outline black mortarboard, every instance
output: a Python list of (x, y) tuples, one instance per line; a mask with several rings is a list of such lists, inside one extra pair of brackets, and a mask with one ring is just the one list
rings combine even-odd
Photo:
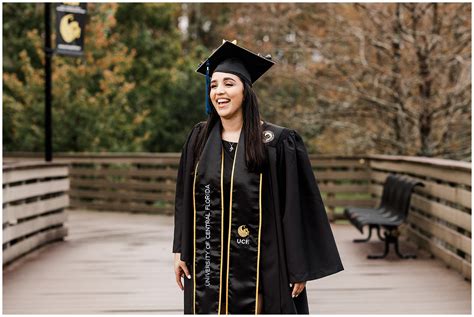
[(224, 40), (222, 45), (217, 48), (205, 61), (200, 64), (196, 71), (206, 76), (206, 112), (209, 114), (211, 110), (208, 96), (210, 81), (210, 76), (216, 71), (230, 73), (238, 75), (251, 85), (269, 69), (274, 65), (270, 55), (264, 57), (259, 54), (256, 54), (244, 48), (239, 46), (234, 42)]

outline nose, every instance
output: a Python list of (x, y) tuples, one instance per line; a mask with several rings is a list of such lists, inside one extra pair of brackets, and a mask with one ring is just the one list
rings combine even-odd
[(218, 85), (216, 88), (216, 94), (223, 94), (224, 92), (223, 85)]

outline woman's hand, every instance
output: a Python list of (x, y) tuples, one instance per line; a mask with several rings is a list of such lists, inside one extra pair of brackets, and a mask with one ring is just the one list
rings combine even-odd
[[(304, 290), (306, 282), (298, 282), (294, 284), (292, 292), (292, 296), (293, 298), (296, 297)], [(291, 288), (291, 283), (290, 286)]]
[(181, 278), (184, 274), (185, 275), (191, 280), (191, 276), (185, 262), (180, 260), (180, 253), (175, 253), (174, 264), (175, 275), (176, 277), (176, 281), (181, 290), (184, 290), (183, 283), (182, 285)]

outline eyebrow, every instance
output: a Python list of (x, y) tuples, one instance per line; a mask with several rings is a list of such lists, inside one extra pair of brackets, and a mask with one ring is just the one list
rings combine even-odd
[[(230, 80), (235, 81), (235, 79), (229, 77), (225, 77), (225, 78), (222, 79), (225, 80)], [(215, 79), (210, 82), (213, 83), (211, 82), (216, 82), (216, 81)]]

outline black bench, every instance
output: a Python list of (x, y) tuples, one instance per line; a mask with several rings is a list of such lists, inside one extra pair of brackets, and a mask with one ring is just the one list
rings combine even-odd
[[(379, 239), (385, 242), (385, 249), (383, 254), (379, 255), (368, 255), (367, 259), (376, 259), (385, 258), (389, 251), (390, 244), (394, 244), (396, 254), (401, 258), (416, 258), (416, 255), (402, 255), (399, 250), (398, 243), (399, 232), (398, 227), (405, 222), (408, 215), (411, 197), (414, 187), (418, 185), (425, 186), (420, 182), (409, 178), (406, 176), (391, 174), (386, 179), (383, 189), (380, 205), (376, 208), (369, 208), (349, 207), (345, 208), (344, 213), (353, 225), (362, 233), (365, 226), (369, 226), (369, 233), (367, 238), (363, 239), (355, 239), (354, 242), (366, 242), (370, 240), (373, 229), (376, 229)], [(380, 228), (385, 229), (383, 238), (380, 233)]]

